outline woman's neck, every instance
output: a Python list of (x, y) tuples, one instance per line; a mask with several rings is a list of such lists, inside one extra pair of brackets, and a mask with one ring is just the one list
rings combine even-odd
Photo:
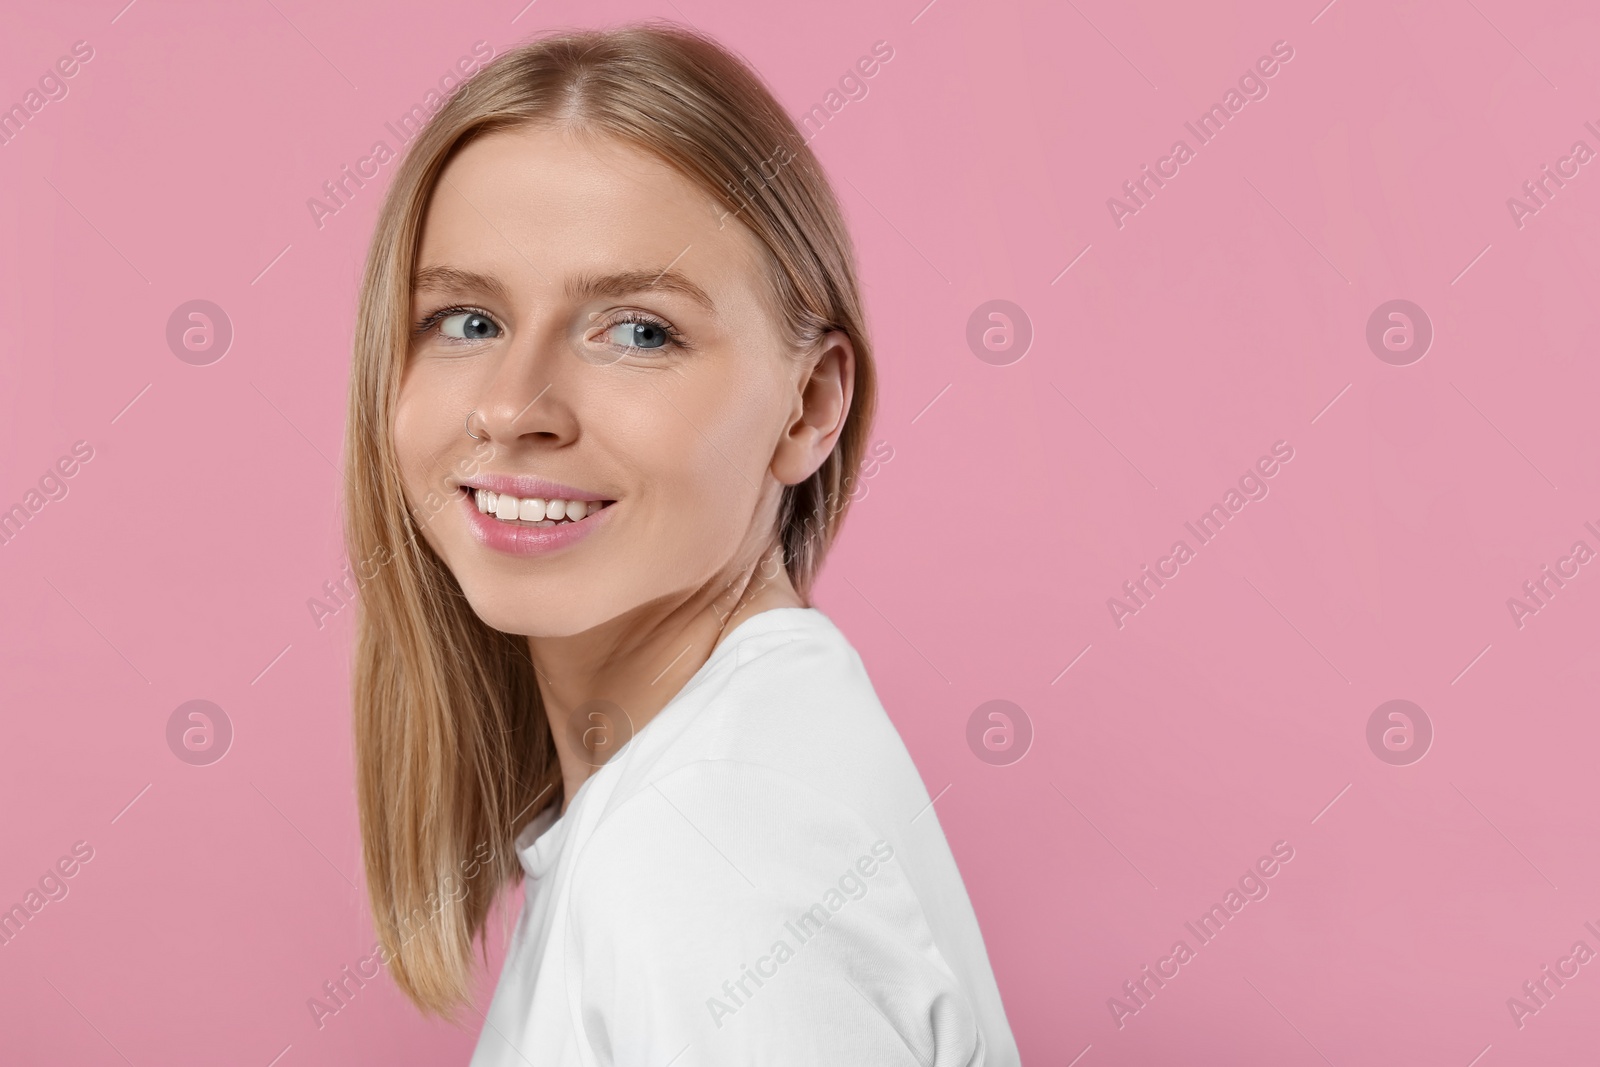
[(769, 554), (731, 581), (723, 581), (670, 605), (650, 604), (581, 634), (557, 638), (529, 637), (529, 647), (562, 772), (563, 785), (562, 814), (582, 785), (609, 757), (660, 712), (706, 662), (723, 637), (749, 617), (774, 608), (808, 606), (793, 587), (779, 555)]

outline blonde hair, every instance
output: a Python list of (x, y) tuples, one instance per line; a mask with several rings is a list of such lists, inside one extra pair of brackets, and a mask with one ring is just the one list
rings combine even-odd
[[(855, 353), (853, 402), (833, 452), (811, 478), (783, 490), (776, 533), (790, 581), (807, 604), (813, 579), (845, 516), (875, 407), (875, 379), (849, 235), (827, 179), (799, 131), (762, 82), (742, 61), (706, 36), (669, 23), (646, 22), (613, 29), (566, 32), (534, 40), (496, 58), (457, 91), (416, 138), (394, 176), (378, 217), (361, 287), (349, 393), (345, 469), (355, 491), (346, 502), (345, 547), (364, 577), (359, 605), (352, 688), (356, 764), (364, 861), (378, 945), (396, 983), (423, 1010), (453, 1019), (472, 988), (472, 950), (500, 890), (523, 879), (513, 842), (520, 827), (561, 797), (561, 774), (525, 637), (492, 629), (473, 613), (453, 575), (423, 538), (403, 492), (392, 436), (397, 395), (410, 340), (412, 281), (422, 221), (442, 169), (475, 136), (541, 123), (616, 138), (654, 154), (708, 193), (757, 238), (768, 262), (772, 302), (795, 352), (809, 351), (827, 331), (843, 331)], [(433, 493), (418, 511), (444, 506)]]

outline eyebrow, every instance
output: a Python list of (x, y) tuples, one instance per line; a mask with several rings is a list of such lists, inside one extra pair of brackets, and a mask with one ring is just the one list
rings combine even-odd
[[(603, 296), (620, 296), (644, 292), (674, 292), (688, 297), (709, 311), (715, 311), (714, 303), (706, 292), (680, 272), (670, 267), (660, 269), (639, 268), (606, 274), (583, 274), (569, 281), (565, 289), (568, 299), (579, 302)], [(413, 277), (413, 289), (446, 292), (482, 292), (503, 302), (510, 302), (508, 290), (498, 279), (477, 272), (444, 266), (420, 268)]]
[(503, 285), (495, 278), (475, 272), (444, 266), (435, 266), (418, 269), (413, 276), (413, 291), (429, 290), (444, 293), (458, 293), (481, 292), (507, 303), (510, 295)]

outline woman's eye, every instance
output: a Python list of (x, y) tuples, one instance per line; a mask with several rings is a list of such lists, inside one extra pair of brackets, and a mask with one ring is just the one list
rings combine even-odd
[(493, 321), (481, 314), (470, 312), (450, 314), (439, 321), (440, 334), (448, 338), (467, 340), (489, 339), (498, 336), (500, 330)]
[(605, 334), (607, 341), (618, 345), (648, 350), (660, 348), (666, 346), (670, 340), (667, 331), (659, 325), (646, 322), (621, 322), (608, 327)]

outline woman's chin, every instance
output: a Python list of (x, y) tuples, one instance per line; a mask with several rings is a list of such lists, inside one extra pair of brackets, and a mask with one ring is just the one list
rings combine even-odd
[(468, 595), (468, 600), (474, 612), (485, 625), (502, 632), (536, 638), (553, 638), (570, 636), (584, 632), (605, 621), (605, 617), (593, 605), (578, 605), (565, 609), (542, 605), (540, 597), (512, 598), (500, 591), (490, 597), (478, 598)]

